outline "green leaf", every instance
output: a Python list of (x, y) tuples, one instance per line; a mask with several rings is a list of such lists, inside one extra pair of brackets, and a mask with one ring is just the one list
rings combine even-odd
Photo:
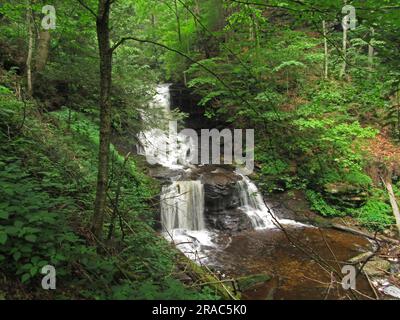
[(0, 231), (0, 244), (4, 245), (6, 242), (8, 238), (7, 234), (3, 231)]
[(17, 261), (19, 260), (21, 256), (21, 252), (17, 251), (19, 252), (15, 252), (13, 255), (14, 260)]
[(31, 275), (27, 273), (25, 273), (21, 278), (21, 282), (24, 283), (26, 283), (31, 277)]
[(1, 210), (0, 213), (0, 219), (8, 219), (10, 214), (8, 212), (4, 211)]
[(36, 236), (32, 234), (30, 235), (25, 236), (25, 240), (29, 241), (30, 242), (35, 242), (37, 240), (37, 236)]

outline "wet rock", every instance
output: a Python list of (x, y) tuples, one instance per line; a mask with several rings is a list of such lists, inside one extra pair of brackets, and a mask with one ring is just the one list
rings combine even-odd
[(204, 184), (205, 200), (205, 216), (207, 225), (212, 228), (229, 233), (230, 234), (242, 231), (251, 230), (252, 226), (250, 218), (240, 209), (240, 202), (237, 184), (242, 178), (234, 172), (234, 167), (230, 166), (215, 166), (210, 165), (206, 166), (200, 166), (192, 170), (190, 179), (199, 179)]
[(236, 280), (241, 291), (245, 291), (250, 289), (256, 286), (263, 284), (271, 279), (270, 275), (264, 274), (254, 274), (256, 275), (252, 275), (238, 278)]
[(372, 277), (383, 276), (385, 276), (387, 271), (388, 273), (391, 267), (391, 266), (390, 262), (382, 259), (377, 258), (375, 259), (367, 262), (363, 269), (363, 271)]
[(347, 207), (359, 207), (364, 204), (369, 194), (360, 188), (360, 187), (352, 185), (348, 183), (329, 183), (324, 186), (324, 190), (325, 196), (331, 203), (336, 204)]
[(154, 165), (152, 166), (148, 166), (148, 174), (152, 177), (162, 182), (163, 183), (168, 183), (172, 180), (174, 180), (180, 177), (184, 176), (185, 172), (183, 169), (175, 169), (175, 170), (164, 167), (160, 165)]
[(400, 288), (393, 286), (388, 286), (383, 289), (383, 291), (385, 294), (395, 298), (400, 299)]
[(373, 256), (374, 254), (375, 253), (369, 251), (367, 252), (366, 252), (356, 256), (349, 260), (349, 263), (354, 264), (364, 262)]
[(227, 232), (231, 234), (244, 231), (251, 230), (253, 229), (252, 224), (250, 219), (243, 211), (239, 209), (235, 209), (235, 210), (215, 212), (211, 214), (207, 215), (207, 221), (208, 225), (215, 229)]

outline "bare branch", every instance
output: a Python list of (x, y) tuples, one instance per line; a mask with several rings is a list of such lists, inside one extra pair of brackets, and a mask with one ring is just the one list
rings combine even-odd
[(227, 89), (236, 97), (238, 98), (248, 106), (254, 110), (254, 109), (248, 101), (241, 96), (240, 96), (217, 74), (209, 68), (203, 64), (195, 60), (188, 55), (180, 51), (170, 47), (166, 45), (152, 40), (142, 39), (134, 37), (124, 37), (115, 43), (110, 50), (113, 52), (120, 46), (127, 41), (134, 41), (142, 43), (146, 43), (155, 45), (177, 54), (189, 60), (190, 62), (199, 66), (211, 74)]
[(77, 0), (79, 3), (80, 4), (87, 10), (97, 19), (97, 14), (82, 0)]

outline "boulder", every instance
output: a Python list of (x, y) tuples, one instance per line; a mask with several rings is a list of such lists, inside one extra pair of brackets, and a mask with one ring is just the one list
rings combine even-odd
[(221, 231), (225, 231), (230, 234), (238, 232), (252, 229), (251, 219), (240, 209), (240, 202), (237, 184), (242, 178), (234, 172), (234, 168), (229, 166), (201, 166), (192, 171), (191, 179), (200, 179), (204, 185), (205, 195), (205, 217), (208, 226)]
[(375, 259), (367, 262), (364, 267), (363, 270), (369, 276), (374, 277), (385, 276), (387, 271), (388, 273), (391, 267), (391, 266), (390, 262), (382, 259), (377, 258)]
[(383, 291), (385, 294), (395, 298), (400, 299), (400, 288), (396, 287), (391, 285), (392, 286), (385, 287), (383, 290)]
[(250, 219), (242, 210), (238, 209), (234, 209), (234, 210), (215, 212), (207, 214), (206, 217), (208, 225), (215, 229), (227, 232), (231, 234), (244, 231), (251, 230), (253, 229), (252, 224)]

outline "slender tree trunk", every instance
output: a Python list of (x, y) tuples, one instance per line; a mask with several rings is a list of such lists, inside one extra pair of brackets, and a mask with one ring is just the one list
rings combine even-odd
[(30, 0), (28, 0), (27, 5), (26, 22), (28, 30), (28, 51), (26, 63), (27, 88), (27, 92), (29, 97), (31, 97), (33, 93), (32, 68), (32, 58), (34, 42), (33, 35), (33, 28), (32, 24), (33, 20), (32, 9)]
[(399, 235), (400, 237), (400, 210), (394, 193), (391, 180), (392, 180), (389, 176), (384, 180), (382, 179), (383, 182), (388, 192), (390, 201), (392, 207), (393, 213), (395, 217)]
[(348, 33), (347, 29), (343, 29), (343, 51), (342, 49), (343, 63), (341, 73), (341, 77), (343, 77), (346, 75), (347, 69), (347, 37)]
[(400, 90), (398, 89), (396, 93), (397, 109), (397, 131), (398, 139), (400, 139)]
[[(195, 0), (194, 5), (194, 10), (193, 10), (196, 16), (200, 19), (201, 19), (201, 9), (200, 7), (199, 0)], [(196, 29), (198, 32), (198, 23), (197, 19), (196, 19), (193, 17)]]
[(181, 29), (180, 18), (178, 9), (177, 0), (174, 0), (174, 5), (176, 18), (177, 26), (178, 39), (180, 44), (182, 43), (182, 38)]
[(96, 24), (99, 50), (100, 60), (100, 135), (99, 156), (98, 171), (97, 186), (94, 213), (92, 224), (92, 230), (94, 234), (99, 240), (102, 238), (104, 217), (106, 205), (106, 197), (108, 180), (109, 158), (111, 130), (111, 98), (110, 98), (112, 78), (112, 51), (110, 45), (109, 14), (110, 16), (110, 0), (99, 0), (98, 15)]
[(324, 45), (324, 77), (327, 81), (329, 74), (329, 63), (328, 50), (327, 31), (326, 22), (327, 21), (323, 20), (323, 27)]
[(373, 70), (373, 64), (374, 52), (374, 48), (371, 43), (373, 41), (375, 33), (374, 28), (372, 28), (370, 29), (371, 33), (371, 37), (370, 42), (368, 48), (368, 62), (370, 70)]
[(255, 46), (256, 57), (256, 61), (259, 61), (260, 40), (258, 29), (259, 29), (259, 27), (256, 16), (253, 12), (251, 16), (252, 21), (251, 32), (251, 37), (254, 42)]
[(50, 32), (47, 30), (41, 30), (39, 34), (37, 52), (35, 56), (35, 72), (38, 72), (43, 71), (46, 65), (48, 59), (50, 42), (50, 37), (51, 39)]
[[(347, 68), (347, 43), (348, 33), (348, 29), (344, 27), (344, 23), (343, 25), (343, 41), (342, 45), (343, 47), (342, 51), (343, 61), (342, 69), (340, 75), (342, 77), (346, 76)], [(345, 0), (344, 2), (345, 6), (347, 4), (347, 0)]]

